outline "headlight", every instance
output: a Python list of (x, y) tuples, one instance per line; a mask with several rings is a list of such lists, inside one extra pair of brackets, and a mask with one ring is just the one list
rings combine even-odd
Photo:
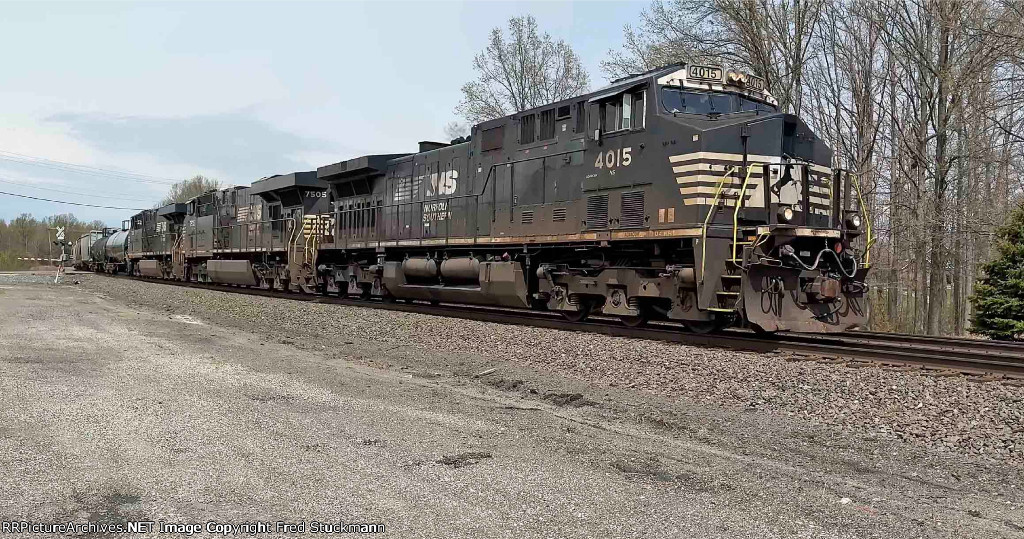
[(779, 207), (778, 214), (778, 221), (782, 223), (788, 223), (792, 221), (794, 217), (794, 211), (791, 207), (787, 206)]
[(853, 213), (848, 215), (846, 220), (847, 228), (854, 230), (859, 229), (862, 224), (862, 219), (859, 213)]

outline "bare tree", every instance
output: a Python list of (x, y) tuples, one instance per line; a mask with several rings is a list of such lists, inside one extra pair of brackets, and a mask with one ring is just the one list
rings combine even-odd
[(807, 63), (824, 0), (655, 0), (648, 9), (642, 12), (640, 29), (626, 27), (623, 51), (613, 51), (601, 65), (605, 72), (612, 77), (677, 62), (705, 62), (722, 63), (752, 71), (766, 78), (769, 88), (782, 107), (799, 114), (801, 106), (804, 67)]
[(219, 181), (202, 175), (197, 175), (193, 177), (173, 184), (167, 194), (162, 200), (160, 204), (163, 205), (179, 202), (185, 202), (210, 190), (219, 189), (221, 185)]
[(614, 76), (676, 61), (713, 62), (750, 69), (766, 77), (773, 93), (788, 110), (800, 114), (835, 151), (833, 166), (851, 170), (859, 179), (877, 240), (871, 255), (872, 324), (875, 328), (907, 332), (967, 332), (971, 295), (982, 264), (993, 256), (992, 233), (1024, 195), (1024, 8), (1020, 0), (655, 0), (643, 13), (638, 28), (627, 27), (622, 50), (611, 52), (602, 67)]
[(489, 42), (484, 51), (475, 57), (473, 66), (478, 78), (462, 87), (463, 98), (455, 111), (471, 123), (478, 123), (584, 93), (589, 86), (589, 77), (578, 55), (562, 40), (555, 40), (547, 33), (540, 34), (535, 19), (530, 15), (509, 19), (507, 37), (499, 27), (492, 30)]

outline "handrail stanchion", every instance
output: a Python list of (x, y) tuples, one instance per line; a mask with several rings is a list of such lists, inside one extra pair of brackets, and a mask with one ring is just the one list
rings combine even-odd
[(754, 168), (754, 165), (747, 165), (747, 172), (739, 194), (739, 197), (735, 205), (733, 220), (732, 260), (734, 264), (737, 259), (738, 225), (738, 219), (739, 213), (743, 205), (745, 195), (750, 178)]
[(864, 258), (863, 267), (867, 268), (870, 267), (870, 250), (875, 240), (873, 235), (871, 222), (868, 213), (864, 204), (862, 193), (857, 179), (857, 175), (851, 175), (852, 182), (857, 194), (859, 207), (858, 212), (864, 217), (866, 237), (865, 253)]
[(702, 248), (701, 267), (701, 273), (698, 282), (699, 286), (703, 284), (705, 267), (707, 234), (708, 228), (713, 214), (716, 210), (719, 198), (726, 179), (737, 169), (737, 166), (733, 166), (723, 175), (718, 184), (716, 190), (712, 203), (704, 220), (702, 228), (701, 243)]

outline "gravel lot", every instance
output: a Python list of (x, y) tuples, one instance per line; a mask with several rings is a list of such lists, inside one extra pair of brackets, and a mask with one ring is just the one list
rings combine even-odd
[[(280, 331), (295, 338), (299, 346), (342, 345), (349, 341), (374, 350), (364, 357), (417, 369), (435, 369), (464, 374), (486, 369), (492, 360), (528, 367), (610, 387), (638, 389), (697, 404), (799, 417), (809, 422), (872, 438), (905, 440), (958, 454), (977, 454), (1024, 464), (1024, 387), (999, 383), (979, 383), (967, 377), (939, 376), (872, 367), (854, 369), (810, 361), (787, 361), (785, 357), (728, 351), (580, 333), (461, 320), (381, 310), (286, 302), (281, 300), (197, 290), (180, 291), (90, 277), (89, 286), (132, 302), (163, 305), (165, 309), (203, 316), (216, 316), (228, 323), (262, 331)], [(441, 363), (404, 350), (418, 348), (441, 354)], [(153, 297), (154, 288), (168, 294)]]
[[(999, 537), (1024, 536), (1021, 455), (1021, 388), (870, 368), (852, 369), (766, 356), (359, 308), (312, 304), (89, 276), (71, 277), (82, 285), (55, 286), (0, 276), (0, 480), (19, 487), (0, 496), (0, 516), (122, 515), (245, 518), (294, 515), (347, 517), (384, 520), (397, 537)], [(93, 342), (74, 351), (43, 340), (57, 327), (69, 343)], [(66, 433), (68, 420), (96, 427), (83, 433)]]

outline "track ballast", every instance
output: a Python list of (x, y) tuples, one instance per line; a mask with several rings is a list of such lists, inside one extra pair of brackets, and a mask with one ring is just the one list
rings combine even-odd
[(741, 330), (726, 330), (719, 333), (699, 334), (688, 332), (682, 325), (668, 322), (652, 322), (643, 327), (627, 327), (616, 319), (596, 316), (584, 322), (570, 322), (557, 313), (461, 304), (430, 304), (423, 302), (387, 302), (225, 285), (116, 276), (151, 283), (309, 302), (389, 310), (496, 323), (522, 325), (568, 331), (587, 332), (622, 337), (672, 342), (694, 346), (707, 346), (762, 353), (788, 354), (797, 359), (820, 360), (846, 364), (866, 362), (897, 366), (909, 366), (929, 370), (988, 376), (994, 378), (1024, 378), (1024, 344), (972, 339), (873, 332), (849, 332), (838, 334), (803, 334), (781, 333), (763, 335)]

